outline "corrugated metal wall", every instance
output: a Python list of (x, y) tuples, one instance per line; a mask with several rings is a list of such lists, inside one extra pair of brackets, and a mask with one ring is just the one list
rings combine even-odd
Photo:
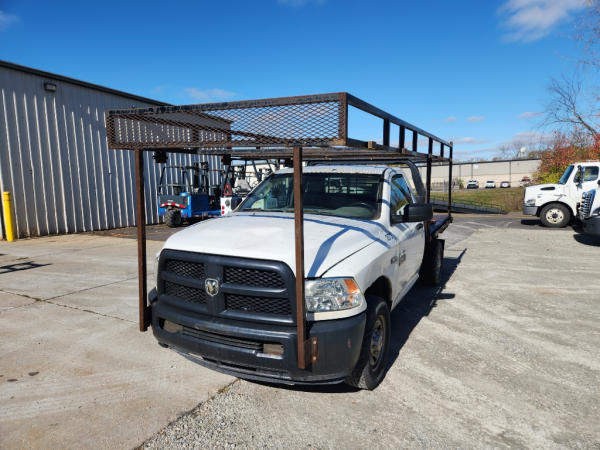
[[(134, 194), (135, 188), (133, 152), (107, 150), (104, 116), (105, 109), (153, 106), (133, 99), (92, 88), (46, 78), (38, 75), (0, 66), (0, 189), (12, 193), (15, 225), (19, 237), (68, 233), (131, 226), (135, 224)], [(160, 167), (151, 159), (152, 153), (145, 153), (146, 185), (146, 215), (148, 223), (158, 223), (156, 190), (160, 175)], [(208, 159), (190, 155), (169, 154), (169, 164), (185, 165)], [(220, 157), (208, 157), (210, 169), (220, 169)], [(56, 92), (47, 92), (44, 88), (45, 81), (50, 81), (57, 86)], [(213, 170), (210, 174), (210, 185), (219, 183), (219, 173)]]

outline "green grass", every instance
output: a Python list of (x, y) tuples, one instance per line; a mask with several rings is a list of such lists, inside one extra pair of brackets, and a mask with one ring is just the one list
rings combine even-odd
[[(468, 190), (465, 189), (457, 191), (453, 191), (452, 196), (452, 202), (478, 203), (484, 203), (493, 205), (507, 211), (520, 211), (522, 207), (524, 188), (518, 187), (514, 188), (504, 188)], [(431, 192), (431, 198), (439, 200), (447, 200), (447, 193), (435, 192)]]

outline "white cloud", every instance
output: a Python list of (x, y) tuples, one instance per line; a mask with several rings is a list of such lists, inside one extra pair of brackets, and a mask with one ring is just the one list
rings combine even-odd
[(5, 13), (4, 11), (0, 10), (0, 31), (2, 31), (12, 24), (18, 22), (18, 18), (16, 15), (12, 14)]
[(529, 112), (525, 112), (518, 115), (518, 118), (523, 119), (525, 119), (539, 116), (543, 114), (543, 112), (533, 112), (527, 111)]
[(547, 35), (558, 25), (570, 19), (573, 14), (586, 7), (587, 0), (507, 0), (498, 10), (499, 14), (503, 16), (503, 24), (507, 31), (504, 36), (507, 41), (514, 42), (531, 42), (542, 38)]
[(459, 138), (449, 139), (455, 144), (460, 144), (477, 145), (485, 143), (490, 141), (483, 139), (479, 139), (472, 137), (461, 137), (463, 138)]
[(458, 119), (454, 116), (450, 116), (445, 119), (445, 122), (454, 122)]
[(485, 120), (485, 117), (481, 116), (471, 116), (466, 119), (468, 122), (475, 123), (480, 122)]
[(207, 102), (228, 99), (235, 96), (236, 93), (217, 88), (203, 90), (195, 88), (187, 88), (184, 90), (187, 96), (194, 100), (202, 102)]

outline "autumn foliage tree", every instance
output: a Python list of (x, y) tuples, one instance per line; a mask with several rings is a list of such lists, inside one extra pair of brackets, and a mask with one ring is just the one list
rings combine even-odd
[(540, 165), (535, 177), (538, 183), (557, 183), (567, 166), (577, 161), (594, 160), (600, 160), (600, 136), (597, 135), (593, 140), (585, 139), (579, 139), (575, 136), (562, 134), (557, 134), (551, 147), (542, 153)]

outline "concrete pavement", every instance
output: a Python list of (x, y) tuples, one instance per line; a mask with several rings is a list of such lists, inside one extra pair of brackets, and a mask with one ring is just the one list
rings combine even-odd
[[(140, 333), (137, 329), (137, 287), (136, 242), (132, 240), (79, 234), (74, 235), (0, 243), (0, 406), (0, 448), (130, 448), (138, 445), (180, 415), (216, 393), (235, 379), (200, 367), (172, 352), (159, 347), (150, 332)], [(149, 268), (160, 243), (148, 242)]]

